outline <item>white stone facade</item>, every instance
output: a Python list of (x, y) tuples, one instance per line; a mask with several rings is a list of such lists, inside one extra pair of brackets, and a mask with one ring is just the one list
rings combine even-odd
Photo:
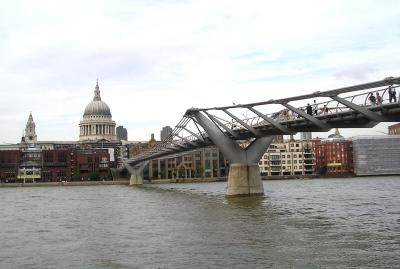
[(37, 136), (35, 130), (35, 124), (33, 120), (32, 114), (30, 113), (26, 126), (24, 134), (24, 142), (28, 144), (33, 144), (37, 143)]
[(271, 143), (267, 151), (262, 157), (259, 162), (260, 172), (264, 175), (270, 176), (277, 175), (305, 175), (314, 173), (315, 162), (311, 143), (308, 141), (285, 141), (287, 142)]
[(95, 93), (93, 100), (86, 106), (82, 121), (80, 121), (79, 126), (80, 133), (79, 138), (80, 141), (97, 141), (99, 140), (116, 141), (115, 123), (112, 119), (112, 116), (109, 108), (107, 104), (101, 100), (99, 86), (96, 82)]

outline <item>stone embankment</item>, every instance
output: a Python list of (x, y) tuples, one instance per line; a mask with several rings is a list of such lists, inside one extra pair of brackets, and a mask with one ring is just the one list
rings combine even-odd
[(62, 186), (83, 186), (104, 185), (129, 185), (129, 180), (117, 180), (115, 181), (74, 181), (52, 182), (48, 182), (26, 183), (0, 183), (0, 187), (36, 187), (55, 186), (53, 187)]
[[(83, 186), (106, 185), (129, 185), (130, 181), (127, 179), (119, 179), (121, 180), (109, 181), (74, 181), (52, 182), (23, 183), (0, 183), (0, 187), (33, 187), (56, 186)], [(164, 179), (144, 180), (145, 184), (157, 184), (180, 183), (197, 183), (218, 182), (222, 182), (227, 181), (227, 177), (220, 177), (218, 178), (186, 178), (168, 179)], [(300, 175), (298, 176), (262, 176), (262, 180), (276, 180), (299, 179), (304, 179), (321, 178), (321, 176), (313, 175)]]

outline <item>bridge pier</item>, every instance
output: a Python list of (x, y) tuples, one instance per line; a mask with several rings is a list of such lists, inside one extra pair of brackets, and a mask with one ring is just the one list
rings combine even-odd
[(260, 159), (267, 149), (275, 136), (259, 137), (252, 141), (252, 143), (245, 148), (241, 148), (236, 141), (227, 136), (209, 119), (199, 111), (194, 111), (193, 114), (197, 121), (207, 133), (211, 140), (219, 147), (225, 158), (229, 160), (230, 164), (227, 187), (226, 194), (228, 196), (243, 196), (262, 195), (264, 194), (264, 190), (258, 165)]
[(128, 185), (142, 185), (143, 183), (143, 178), (141, 174), (132, 174), (130, 178), (130, 184)]
[(264, 190), (261, 178), (261, 176), (258, 164), (253, 164), (249, 165), (243, 164), (234, 164), (236, 163), (230, 165), (230, 167), (226, 192), (226, 196), (245, 196), (262, 195), (264, 194)]
[(130, 184), (128, 185), (142, 185), (143, 183), (143, 171), (144, 169), (148, 163), (148, 161), (143, 162), (135, 166), (133, 166), (129, 165), (124, 159), (123, 163), (124, 161), (125, 166), (130, 173), (131, 175), (130, 180)]

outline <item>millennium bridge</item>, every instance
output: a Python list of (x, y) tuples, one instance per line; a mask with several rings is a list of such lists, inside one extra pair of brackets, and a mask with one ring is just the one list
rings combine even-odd
[(187, 110), (170, 135), (153, 148), (124, 161), (125, 166), (131, 174), (131, 184), (143, 184), (142, 171), (149, 160), (175, 155), (215, 144), (230, 163), (226, 195), (260, 195), (264, 193), (258, 162), (269, 146), (275, 135), (291, 135), (300, 132), (326, 132), (333, 128), (371, 128), (381, 122), (400, 122), (400, 111), (399, 94), (400, 77), (388, 77), (383, 80), (326, 91), (318, 91), (309, 94), (286, 98), (246, 104), (235, 104), (230, 106), (203, 108), (191, 108)]

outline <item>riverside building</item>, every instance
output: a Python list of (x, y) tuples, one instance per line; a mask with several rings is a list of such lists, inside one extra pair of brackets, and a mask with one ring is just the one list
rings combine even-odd
[(400, 135), (387, 135), (385, 136), (357, 136), (352, 139), (354, 154), (354, 171), (357, 176), (377, 175), (391, 175), (400, 174)]
[(265, 154), (264, 154), (259, 162), (260, 171), (263, 176), (309, 175), (314, 174), (314, 164), (313, 142), (308, 140), (291, 140), (287, 141), (277, 140), (271, 143)]
[(79, 141), (37, 141), (36, 126), (31, 112), (28, 118), (20, 143), (16, 144), (0, 145), (0, 182), (40, 182), (72, 180), (109, 180), (113, 179), (113, 171), (122, 165), (121, 157), (122, 151), (121, 152), (122, 143), (116, 139), (115, 123), (112, 119), (111, 111), (107, 104), (101, 100), (98, 82), (96, 82), (93, 101), (88, 104), (84, 111), (83, 118), (79, 124)]
[(388, 128), (388, 134), (391, 135), (400, 135), (400, 123), (396, 123), (398, 124), (390, 125)]
[(339, 131), (336, 127), (335, 133), (330, 135), (329, 135), (327, 139), (322, 139), (321, 142), (316, 145), (315, 155), (316, 163), (316, 172), (322, 175), (335, 176), (352, 175), (354, 171), (353, 164), (353, 150), (352, 141), (347, 139), (340, 135)]
[[(228, 172), (228, 163), (220, 152), (218, 148), (214, 146), (209, 146), (211, 147), (202, 148), (186, 153), (180, 155), (180, 156), (150, 160), (143, 172), (143, 177), (146, 179), (168, 179), (191, 178), (217, 178), (226, 176)], [(150, 140), (147, 142), (137, 142), (127, 145), (128, 149), (128, 156), (132, 157), (156, 146), (159, 141), (154, 140), (154, 136), (152, 133)]]

